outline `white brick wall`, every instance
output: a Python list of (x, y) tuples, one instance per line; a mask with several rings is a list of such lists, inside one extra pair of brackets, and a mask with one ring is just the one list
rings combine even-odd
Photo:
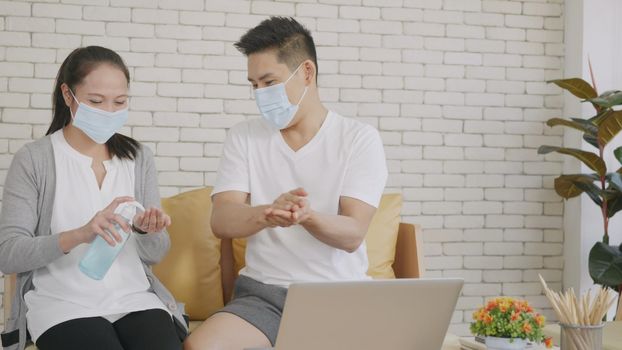
[(58, 66), (74, 46), (100, 44), (118, 50), (131, 68), (132, 84), (131, 116), (126, 131), (155, 150), (162, 196), (167, 196), (196, 187), (212, 185), (227, 129), (236, 123), (257, 114), (245, 77), (246, 61), (231, 44), (268, 14), (295, 15), (311, 29), (318, 45), (321, 92), (330, 108), (378, 127), (385, 143), (390, 172), (387, 192), (400, 191), (404, 196), (403, 219), (424, 225), (426, 261), (430, 276), (460, 276), (467, 281), (450, 329), (464, 335), (473, 309), (488, 297), (502, 293), (526, 297), (546, 309), (536, 277), (540, 272), (552, 283), (561, 283), (563, 205), (551, 188), (551, 178), (562, 170), (560, 157), (544, 159), (535, 153), (541, 143), (562, 144), (561, 135), (542, 125), (547, 118), (561, 115), (561, 91), (543, 82), (562, 76), (563, 27), (562, 0), (311, 0), (247, 1), (201, 0), (183, 1), (161, 0), (33, 0), (28, 2), (0, 1), (0, 190), (12, 155), (25, 143), (44, 134), (50, 119), (50, 93)]

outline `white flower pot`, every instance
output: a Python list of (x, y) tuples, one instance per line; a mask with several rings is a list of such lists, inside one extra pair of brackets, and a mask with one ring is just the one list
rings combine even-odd
[(527, 342), (525, 339), (513, 338), (515, 339), (508, 338), (486, 337), (486, 345), (489, 350), (523, 350), (526, 348)]

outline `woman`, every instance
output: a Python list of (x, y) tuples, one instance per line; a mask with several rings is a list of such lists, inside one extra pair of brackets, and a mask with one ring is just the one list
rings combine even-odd
[[(3, 341), (11, 349), (24, 349), (27, 341), (27, 332), (40, 350), (71, 349), (152, 349), (181, 349), (187, 327), (173, 297), (151, 272), (149, 266), (161, 260), (169, 249), (170, 241), (166, 230), (171, 218), (160, 210), (156, 170), (151, 152), (135, 140), (117, 133), (127, 120), (129, 72), (119, 55), (106, 48), (90, 46), (74, 50), (61, 65), (53, 94), (53, 120), (45, 137), (25, 146), (16, 153), (6, 179), (0, 223), (0, 270), (6, 273), (17, 273), (17, 289)], [(94, 239), (99, 235), (112, 246), (123, 240), (113, 225), (117, 224), (126, 232), (134, 231), (102, 280), (91, 279), (78, 268), (79, 263)], [(135, 200), (148, 209), (129, 224), (114, 213), (119, 204)]]

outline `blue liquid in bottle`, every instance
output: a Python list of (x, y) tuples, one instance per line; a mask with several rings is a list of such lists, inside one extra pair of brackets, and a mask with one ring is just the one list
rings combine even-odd
[[(123, 231), (118, 223), (114, 223), (114, 227), (122, 238), (122, 242), (116, 242), (116, 246), (111, 246), (99, 235), (94, 239), (86, 253), (79, 263), (79, 269), (85, 274), (91, 278), (98, 280), (103, 279), (114, 261), (123, 248), (129, 237), (129, 233)], [(133, 217), (137, 214), (137, 210), (144, 211), (144, 208), (138, 202), (122, 203), (114, 212), (122, 217), (130, 227)]]

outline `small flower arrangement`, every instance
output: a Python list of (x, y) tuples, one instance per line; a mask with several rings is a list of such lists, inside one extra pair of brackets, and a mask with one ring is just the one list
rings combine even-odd
[(533, 342), (544, 343), (548, 348), (552, 347), (552, 342), (550, 338), (545, 338), (543, 331), (545, 324), (545, 317), (535, 312), (527, 301), (514, 299), (509, 297), (498, 297), (487, 302), (486, 306), (482, 307), (473, 313), (473, 318), (475, 322), (471, 323), (470, 328), (471, 332), (475, 335), (487, 337), (493, 337), (515, 339), (527, 339)]

